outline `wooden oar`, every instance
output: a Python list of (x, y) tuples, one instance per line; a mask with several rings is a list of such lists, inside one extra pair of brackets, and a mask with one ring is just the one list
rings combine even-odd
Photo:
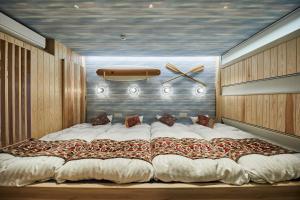
[(166, 68), (177, 73), (180, 73), (181, 75), (186, 77), (205, 86), (206, 86), (206, 84), (186, 74), (180, 70), (175, 66), (169, 63), (167, 63), (166, 66)]
[(203, 65), (199, 65), (193, 68), (187, 72), (179, 75), (164, 82), (162, 83), (164, 84), (168, 82), (172, 81), (185, 75), (188, 75), (188, 73), (194, 73), (198, 72), (203, 71), (204, 67)]

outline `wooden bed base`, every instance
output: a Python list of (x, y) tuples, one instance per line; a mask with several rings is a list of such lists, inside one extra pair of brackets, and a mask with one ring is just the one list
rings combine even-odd
[(279, 200), (283, 199), (288, 200), (300, 199), (300, 181), (294, 181), (290, 182), (286, 182), (273, 185), (267, 184), (253, 184), (253, 183), (241, 186), (235, 186), (219, 183), (151, 183), (129, 184), (119, 185), (111, 183), (72, 183), (58, 184), (50, 182), (35, 184), (24, 187), (0, 187), (0, 200), (8, 199), (10, 200), (15, 199), (36, 200), (34, 199), (45, 200), (54, 199), (58, 200), (63, 199), (68, 199), (72, 200), (81, 199), (87, 200), (94, 199), (110, 199), (114, 200), (118, 199), (143, 200), (148, 200), (152, 199), (156, 200), (181, 199), (179, 200), (212, 199), (262, 199)]

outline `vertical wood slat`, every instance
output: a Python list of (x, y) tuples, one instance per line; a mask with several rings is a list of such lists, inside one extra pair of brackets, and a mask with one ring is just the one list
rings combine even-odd
[(295, 134), (299, 136), (300, 136), (300, 94), (294, 94), (294, 126)]
[(26, 138), (31, 138), (31, 54), (30, 50), (26, 50), (26, 119), (27, 125), (26, 123), (27, 131), (26, 129), (27, 133)]
[(38, 65), (37, 52), (38, 52), (37, 48), (33, 47), (31, 49), (31, 73), (30, 80), (31, 100), (31, 131), (32, 137), (37, 138), (39, 137), (39, 130), (38, 128), (40, 121), (38, 117), (38, 73)]
[(278, 102), (277, 95), (271, 95), (270, 98), (270, 129), (276, 130), (277, 128), (277, 118), (278, 110), (277, 112)]
[(264, 54), (263, 52), (258, 54), (257, 62), (258, 70), (257, 69), (258, 73), (257, 78), (259, 79), (263, 79), (264, 77)]
[(21, 106), (21, 65), (21, 47), (17, 46), (15, 46), (15, 127), (16, 135), (18, 142), (22, 137), (22, 126), (21, 121), (22, 123)]
[(293, 113), (294, 108), (293, 95), (291, 94), (287, 94), (286, 100), (285, 117), (285, 132), (290, 134), (294, 134), (294, 121), (293, 116), (294, 118), (294, 111)]
[(270, 51), (269, 49), (265, 51), (264, 52), (264, 78), (269, 78), (270, 76), (271, 67), (270, 66), (270, 60), (271, 62), (270, 58), (271, 60)]
[(39, 50), (38, 49), (37, 56), (38, 54), (37, 59), (38, 66), (37, 73), (38, 75), (37, 82), (38, 93), (37, 97), (38, 117), (39, 121), (38, 126), (38, 137), (42, 136), (44, 132), (45, 128), (45, 121), (44, 112), (45, 114), (44, 105), (44, 93), (43, 95), (44, 87), (44, 56), (43, 51)]
[(8, 124), (9, 128), (8, 129), (9, 132), (8, 139), (9, 137), (8, 144), (12, 144), (17, 141), (17, 139), (15, 133), (15, 125), (14, 112), (15, 110), (14, 85), (14, 46), (12, 43), (8, 43), (8, 59), (7, 64), (8, 64), (7, 68), (8, 74), (8, 104), (7, 102), (8, 108)]
[(21, 125), (22, 129), (21, 130), (23, 134), (22, 135), (22, 140), (26, 139), (27, 133), (27, 114), (26, 116), (27, 110), (27, 100), (26, 85), (27, 81), (26, 62), (27, 64), (26, 55), (26, 50), (23, 48), (21, 48), (21, 85), (21, 121), (22, 121)]
[(296, 48), (297, 43), (297, 39), (293, 39), (287, 42), (287, 74), (292, 74), (297, 72), (297, 61), (296, 54), (297, 46)]
[(252, 80), (257, 80), (258, 78), (258, 70), (257, 59), (257, 55), (255, 55), (251, 57), (252, 72)]
[(297, 47), (296, 52), (297, 54), (296, 53), (297, 61), (297, 72), (300, 72), (300, 37), (298, 37), (297, 40)]
[(270, 68), (271, 66), (270, 72), (270, 76), (272, 77), (276, 77), (278, 74), (278, 49), (277, 47), (273, 47), (271, 50), (270, 59)]
[(278, 97), (278, 102), (277, 113), (278, 111), (277, 118), (277, 129), (275, 130), (278, 130), (282, 132), (285, 132), (285, 121), (286, 121), (285, 117), (286, 99), (286, 94), (279, 94)]
[(283, 43), (278, 46), (278, 76), (286, 75), (287, 70), (286, 67), (287, 56), (286, 53), (286, 42)]

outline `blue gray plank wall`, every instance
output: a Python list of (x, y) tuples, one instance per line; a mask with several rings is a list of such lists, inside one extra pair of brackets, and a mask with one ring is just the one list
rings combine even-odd
[[(86, 57), (87, 77), (87, 120), (95, 116), (100, 112), (104, 111), (110, 114), (120, 113), (123, 117), (115, 117), (113, 122), (118, 122), (123, 121), (124, 116), (132, 114), (139, 114), (143, 115), (146, 122), (150, 123), (155, 119), (155, 115), (167, 112), (178, 116), (181, 113), (186, 113), (189, 115), (195, 115), (199, 113), (215, 116), (215, 84), (216, 62), (217, 57)], [(100, 77), (95, 74), (97, 69), (112, 66), (145, 66), (159, 68), (161, 71), (161, 75), (147, 80), (128, 82), (105, 81)], [(203, 72), (194, 75), (194, 77), (203, 81), (207, 84), (206, 94), (200, 97), (193, 95), (193, 88), (198, 84), (185, 78), (180, 78), (175, 81), (170, 83), (173, 89), (173, 95), (169, 98), (164, 98), (161, 94), (161, 90), (162, 82), (174, 76), (174, 73), (164, 68), (167, 62), (171, 63), (177, 66), (184, 72), (197, 65), (202, 64), (206, 67)], [(140, 89), (140, 95), (136, 98), (130, 97), (127, 92), (127, 88), (132, 84), (136, 84)], [(96, 88), (101, 85), (106, 85), (109, 91), (106, 97), (97, 95)], [(187, 121), (187, 119), (180, 119), (183, 121)]]

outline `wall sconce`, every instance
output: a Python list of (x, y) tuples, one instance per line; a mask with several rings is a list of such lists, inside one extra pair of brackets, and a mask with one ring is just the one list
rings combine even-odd
[(106, 85), (100, 85), (96, 87), (96, 95), (100, 97), (107, 97), (109, 92), (108, 93), (109, 89), (108, 91), (108, 86)]
[(136, 85), (130, 85), (128, 88), (127, 93), (130, 95), (128, 96), (134, 97), (138, 97), (140, 93), (140, 88)]
[(161, 87), (161, 96), (165, 98), (169, 98), (168, 97), (172, 96), (173, 92), (173, 89), (171, 85), (165, 84)]
[(206, 87), (205, 87), (202, 85), (197, 85), (195, 86), (194, 86), (193, 90), (193, 94), (196, 96), (200, 97), (205, 95), (206, 91)]

